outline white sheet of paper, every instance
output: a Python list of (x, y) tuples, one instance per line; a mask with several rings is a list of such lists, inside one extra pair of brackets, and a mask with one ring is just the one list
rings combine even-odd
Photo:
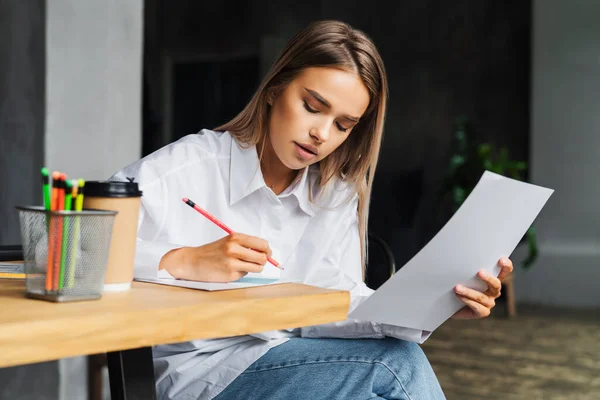
[(262, 271), (258, 273), (249, 272), (243, 279), (249, 279), (249, 278), (277, 280), (280, 279), (282, 270), (280, 268), (276, 267), (269, 262), (267, 262), (264, 266)]
[(16, 263), (4, 262), (0, 262), (0, 272), (7, 273), (25, 273), (24, 263)]
[(484, 269), (497, 276), (501, 270), (496, 263), (503, 256), (510, 256), (551, 195), (553, 190), (511, 179), (486, 171), (463, 204), (447, 223), (429, 243), (391, 278), (350, 314), (351, 318), (429, 331), (433, 331), (465, 305), (455, 297), (454, 287), (459, 284), (479, 290), (485, 289), (486, 285), (476, 277), (477, 271)]
[(201, 282), (164, 278), (135, 278), (136, 281), (148, 282), (165, 285), (210, 291), (228, 290), (269, 285), (279, 283), (277, 279), (249, 278), (245, 277), (235, 282), (227, 283)]

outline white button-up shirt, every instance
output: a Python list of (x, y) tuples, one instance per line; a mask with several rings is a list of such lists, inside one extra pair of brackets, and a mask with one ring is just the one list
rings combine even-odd
[[(189, 135), (161, 149), (116, 173), (111, 179), (124, 181), (128, 177), (134, 177), (143, 192), (139, 221), (135, 266), (135, 277), (169, 277), (169, 272), (156, 270), (162, 256), (172, 249), (184, 246), (198, 246), (216, 241), (226, 235), (222, 230), (182, 202), (182, 198), (188, 197), (236, 231), (266, 239), (273, 252), (273, 258), (286, 268), (282, 271), (266, 264), (264, 274), (280, 274), (280, 280), (349, 291), (351, 295), (351, 310), (373, 292), (362, 281), (361, 255), (357, 211), (357, 196), (352, 186), (336, 179), (326, 190), (317, 185), (318, 169), (314, 167), (305, 168), (285, 191), (277, 196), (264, 182), (255, 146), (244, 148), (227, 132), (204, 131)], [(379, 338), (390, 336), (421, 343), (429, 336), (427, 332), (375, 323), (349, 319), (336, 323), (249, 335), (156, 346), (153, 350), (159, 399), (214, 398), (242, 372), (271, 348), (285, 342), (290, 336), (354, 338)]]

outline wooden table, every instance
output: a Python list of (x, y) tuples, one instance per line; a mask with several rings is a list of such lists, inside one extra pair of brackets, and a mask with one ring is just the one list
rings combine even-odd
[(69, 303), (55, 303), (24, 298), (24, 280), (0, 280), (0, 367), (5, 367), (75, 356), (107, 352), (112, 399), (155, 399), (151, 346), (197, 339), (222, 337), (338, 321), (346, 318), (349, 304), (349, 293), (296, 284), (285, 284), (226, 291), (210, 292), (138, 282), (134, 282), (130, 291), (122, 293), (105, 293), (101, 300)]

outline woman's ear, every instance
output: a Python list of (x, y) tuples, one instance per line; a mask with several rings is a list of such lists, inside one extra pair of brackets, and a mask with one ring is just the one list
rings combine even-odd
[(269, 91), (267, 97), (267, 103), (270, 105), (268, 106), (272, 106), (275, 98), (275, 92), (273, 91)]

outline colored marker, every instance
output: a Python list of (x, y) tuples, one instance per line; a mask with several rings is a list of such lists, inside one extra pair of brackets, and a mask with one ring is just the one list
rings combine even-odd
[[(183, 198), (182, 201), (204, 216), (222, 229), (229, 234), (233, 234), (233, 231), (215, 217), (200, 207), (191, 200), (187, 198)], [(278, 268), (283, 269), (283, 267), (279, 266), (279, 263), (270, 257), (266, 259), (273, 265)]]
[(71, 210), (72, 202), (72, 185), (70, 180), (65, 180), (65, 195), (64, 210), (70, 211)]
[(51, 210), (55, 212), (58, 208), (57, 209), (58, 203), (58, 190), (59, 192), (58, 186), (61, 174), (59, 172), (55, 171), (52, 176), (53, 180), (52, 184), (51, 199)]
[[(65, 271), (67, 264), (67, 245), (68, 241), (70, 220), (71, 216), (64, 216), (63, 218), (64, 220), (62, 234), (61, 259), (59, 273), (59, 277), (58, 288), (63, 290), (65, 281)], [(72, 186), (70, 180), (65, 180), (65, 200), (64, 211), (71, 211), (72, 203)]]
[[(54, 274), (55, 244), (56, 237), (57, 233), (58, 217), (50, 215), (50, 228), (48, 236), (48, 256), (46, 276), (46, 290), (49, 291), (53, 290)], [(51, 211), (56, 211), (58, 203), (58, 188), (60, 177), (60, 172), (54, 171), (52, 175), (53, 181), (52, 180), (51, 199)]]
[[(68, 270), (67, 283), (67, 288), (72, 288), (75, 281), (75, 269), (78, 249), (79, 245), (80, 229), (80, 216), (75, 216), (75, 225), (72, 244), (70, 266)], [(83, 202), (85, 181), (83, 179), (79, 179), (79, 181), (73, 185), (73, 192), (72, 197), (75, 196), (74, 209), (76, 211), (82, 211), (83, 207)]]
[[(75, 220), (73, 236), (69, 259), (69, 265), (67, 269), (66, 286), (70, 288), (73, 286), (74, 270), (76, 261), (79, 232), (79, 215), (74, 217)], [(78, 194), (78, 180), (74, 179), (71, 182), (72, 191), (71, 192), (72, 205), (72, 209), (77, 211), (76, 208), (76, 201)]]
[[(57, 222), (55, 245), (55, 251), (53, 271), (53, 289), (57, 290), (59, 286), (59, 279), (61, 264), (62, 244), (63, 222), (63, 216), (56, 216), (58, 223)], [(63, 172), (60, 177), (58, 182), (59, 186), (57, 204), (57, 211), (64, 211), (65, 189), (65, 184), (66, 176)]]
[(49, 173), (48, 168), (44, 167), (41, 169), (43, 188), (43, 193), (44, 207), (46, 211), (50, 211), (51, 209), (51, 191), (49, 179)]
[(83, 179), (79, 179), (78, 184), (79, 189), (78, 190), (78, 194), (75, 203), (75, 210), (78, 211), (82, 211), (83, 208), (84, 192), (85, 181)]
[(75, 209), (75, 206), (74, 206), (78, 192), (78, 180), (74, 179), (72, 180), (71, 181), (71, 186), (72, 190), (71, 193), (72, 202), (73, 206), (72, 209)]
[(48, 212), (51, 210), (51, 189), (48, 169), (44, 166), (41, 170), (42, 178), (42, 183), (43, 199), (44, 209), (47, 211), (45, 215), (46, 225), (46, 230), (49, 231), (50, 223), (50, 216)]
[(59, 190), (58, 194), (59, 194), (58, 206), (60, 211), (64, 210), (65, 205), (66, 191), (66, 174), (62, 173), (59, 180), (60, 184)]

